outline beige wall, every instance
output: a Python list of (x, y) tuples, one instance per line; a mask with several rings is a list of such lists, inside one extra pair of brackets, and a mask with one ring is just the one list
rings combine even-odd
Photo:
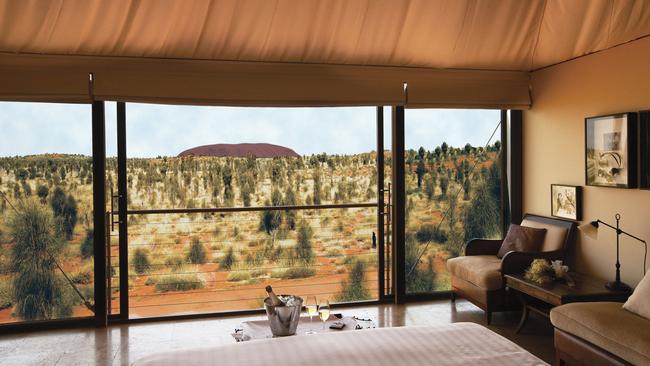
[[(523, 211), (550, 216), (550, 184), (555, 183), (583, 186), (583, 220), (601, 220), (612, 223), (617, 212), (622, 215), (621, 228), (646, 240), (650, 239), (650, 191), (635, 189), (622, 189), (585, 186), (584, 149), (584, 118), (596, 115), (650, 109), (650, 37), (641, 40), (535, 72), (532, 77), (533, 109), (524, 112), (524, 200)], [(575, 251), (575, 266), (578, 271), (589, 273), (603, 279), (613, 280), (615, 259), (615, 232), (604, 228), (599, 231), (598, 240), (592, 240), (579, 233)], [(621, 245), (622, 280), (631, 285), (636, 285), (643, 275), (643, 244), (622, 236)]]

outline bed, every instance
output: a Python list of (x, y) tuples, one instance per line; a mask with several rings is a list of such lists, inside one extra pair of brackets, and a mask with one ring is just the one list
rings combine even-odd
[(393, 365), (405, 366), (410, 365), (473, 365), (500, 366), (515, 365), (519, 366), (547, 364), (514, 343), (480, 325), (472, 323), (456, 323), (451, 325), (386, 328), (382, 328), (261, 340), (204, 348), (189, 349), (159, 353), (145, 357), (136, 361), (132, 366), (170, 366), (174, 365), (195, 366), (216, 365), (277, 366), (306, 366)]

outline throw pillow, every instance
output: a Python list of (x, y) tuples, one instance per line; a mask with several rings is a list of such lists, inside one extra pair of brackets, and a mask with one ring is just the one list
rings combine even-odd
[(624, 309), (634, 313), (640, 316), (650, 320), (650, 301), (647, 300), (650, 299), (650, 275), (645, 275), (644, 277), (634, 290), (633, 293), (628, 299), (623, 306)]
[(546, 232), (546, 228), (535, 228), (511, 224), (507, 234), (497, 254), (497, 257), (501, 258), (510, 251), (527, 252), (539, 252), (541, 250)]

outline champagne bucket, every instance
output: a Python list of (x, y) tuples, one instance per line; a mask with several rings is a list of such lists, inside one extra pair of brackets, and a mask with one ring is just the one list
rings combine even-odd
[(297, 296), (285, 295), (279, 295), (280, 299), (285, 302), (286, 306), (273, 306), (268, 296), (264, 301), (265, 308), (272, 334), (275, 336), (287, 336), (294, 335), (299, 322), (302, 307), (303, 299)]

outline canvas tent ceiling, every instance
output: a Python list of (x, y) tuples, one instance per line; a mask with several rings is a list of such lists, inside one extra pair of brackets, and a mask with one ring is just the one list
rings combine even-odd
[(0, 84), (0, 99), (84, 100), (88, 98), (87, 72), (96, 73), (92, 91), (97, 98), (148, 101), (230, 104), (306, 105), (371, 104), (404, 102), (402, 82), (409, 83), (408, 103), (415, 106), (525, 106), (529, 104), (527, 75), (528, 71), (614, 46), (650, 34), (650, 1), (605, 0), (276, 0), (0, 0), (0, 71), (6, 82)]

